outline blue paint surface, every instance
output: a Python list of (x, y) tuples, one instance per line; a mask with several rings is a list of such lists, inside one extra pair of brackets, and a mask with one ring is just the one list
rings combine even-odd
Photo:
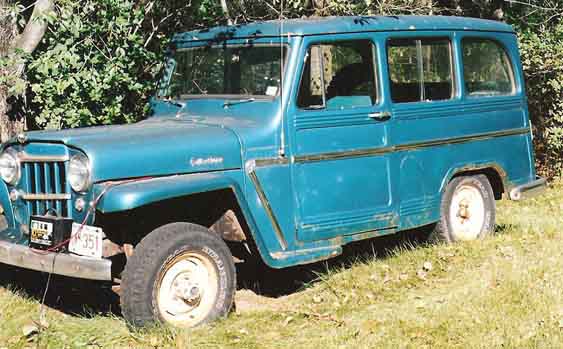
[[(511, 27), (502, 23), (468, 18), (399, 16), (395, 17), (346, 17), (311, 20), (289, 20), (283, 22), (283, 35), (280, 39), (280, 23), (276, 21), (196, 31), (175, 35), (176, 47), (224, 44), (243, 45), (284, 43), (288, 48), (283, 91), (280, 95), (225, 107), (228, 97), (212, 96), (181, 100), (185, 107), (180, 108), (157, 98), (151, 99), (154, 114), (145, 121), (130, 125), (95, 127), (72, 130), (29, 132), (27, 144), (7, 143), (3, 147), (12, 146), (31, 155), (71, 155), (82, 151), (92, 162), (92, 190), (82, 194), (71, 192), (69, 215), (79, 222), (85, 216), (72, 207), (79, 196), (88, 202), (102, 191), (107, 182), (143, 178), (138, 182), (114, 186), (100, 201), (98, 209), (102, 213), (128, 211), (157, 201), (220, 189), (229, 189), (234, 192), (262, 257), (268, 265), (279, 268), (329, 258), (339, 254), (343, 244), (436, 222), (439, 218), (439, 206), (444, 187), (452, 177), (461, 171), (486, 168), (501, 172), (505, 191), (536, 179), (530, 134), (525, 132), (530, 126), (521, 64), (515, 36)], [(373, 105), (362, 96), (329, 100), (327, 109), (301, 110), (295, 104), (305, 54), (311, 44), (355, 39), (371, 41), (376, 49), (378, 101)], [(388, 39), (431, 37), (448, 38), (452, 44), (456, 93), (451, 100), (395, 103), (391, 99), (386, 52)], [(488, 38), (500, 43), (505, 47), (514, 69), (515, 92), (509, 96), (469, 97), (464, 90), (462, 60), (459, 51), (462, 39), (468, 37)], [(0, 200), (11, 228), (1, 233), (1, 239), (26, 243), (20, 228), (29, 220), (30, 205), (20, 200), (11, 205), (8, 196), (10, 189), (22, 190), (31, 183), (25, 182), (14, 188), (0, 183)], [(524, 130), (521, 134), (492, 137), (482, 136), (509, 130)], [(388, 111), (391, 119), (382, 121), (369, 116)], [(279, 227), (287, 249), (276, 233), (275, 222)], [(272, 221), (266, 206), (270, 207), (276, 222)], [(266, 196), (268, 206), (260, 196), (260, 190)], [(261, 165), (263, 159), (274, 160)]]

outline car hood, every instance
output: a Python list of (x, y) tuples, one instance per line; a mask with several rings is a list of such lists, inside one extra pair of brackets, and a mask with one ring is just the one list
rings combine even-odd
[(90, 159), (92, 166), (92, 179), (96, 182), (112, 179), (167, 175), (241, 168), (241, 146), (237, 134), (231, 129), (222, 125), (207, 124), (172, 118), (159, 118), (128, 125), (105, 126), (55, 131), (42, 131), (30, 132), (26, 134), (28, 142), (48, 142), (61, 143), (84, 152)]

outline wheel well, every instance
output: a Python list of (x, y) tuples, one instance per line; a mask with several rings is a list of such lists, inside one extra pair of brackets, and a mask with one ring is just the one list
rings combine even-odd
[(482, 174), (486, 176), (490, 183), (496, 200), (500, 200), (505, 190), (504, 185), (502, 178), (497, 169), (490, 167), (483, 168), (472, 170), (466, 170), (455, 173), (452, 179), (460, 176), (468, 176), (473, 175)]
[(107, 213), (96, 212), (95, 225), (102, 227), (111, 241), (119, 245), (128, 244), (136, 245), (142, 238), (158, 227), (175, 222), (187, 222), (197, 224), (209, 228), (215, 223), (230, 209), (234, 212), (248, 242), (252, 240), (248, 224), (241, 209), (236, 196), (231, 188), (213, 191), (193, 194), (181, 197), (160, 201), (127, 211)]

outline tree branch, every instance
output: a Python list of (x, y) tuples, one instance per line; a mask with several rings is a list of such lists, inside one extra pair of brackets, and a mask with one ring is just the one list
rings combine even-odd
[(221, 7), (224, 15), (227, 19), (229, 25), (232, 25), (233, 23), (232, 16), (231, 18), (227, 2), (226, 0), (220, 0)]
[(17, 38), (15, 47), (20, 49), (29, 54), (33, 52), (40, 42), (44, 35), (47, 28), (48, 23), (43, 17), (53, 9), (54, 5), (54, 0), (36, 0), (32, 14), (23, 31)]

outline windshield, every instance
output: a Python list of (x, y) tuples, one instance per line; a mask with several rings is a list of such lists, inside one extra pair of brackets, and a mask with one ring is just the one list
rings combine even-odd
[(170, 63), (172, 72), (166, 86), (161, 89), (160, 97), (170, 97), (174, 98), (207, 95), (261, 96), (275, 96), (279, 93), (281, 72), (281, 59), (286, 56), (287, 47), (273, 46), (210, 46), (197, 48), (179, 49), (172, 55)]

